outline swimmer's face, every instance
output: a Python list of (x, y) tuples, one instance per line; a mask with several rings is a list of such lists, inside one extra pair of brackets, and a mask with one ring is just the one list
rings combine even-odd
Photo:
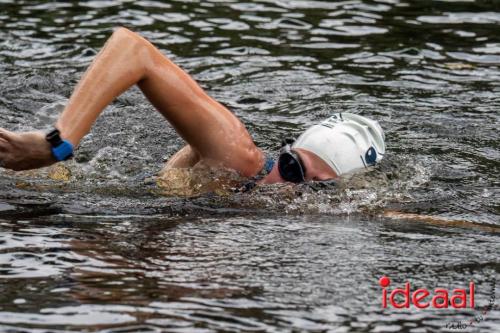
[[(298, 149), (293, 149), (299, 156), (303, 164), (306, 171), (305, 174), (305, 181), (320, 181), (333, 179), (338, 177), (336, 173), (320, 158), (312, 152), (300, 148)], [(264, 178), (261, 183), (265, 184), (278, 183), (282, 183), (286, 182), (281, 176), (278, 169), (278, 163), (276, 163), (269, 175)]]

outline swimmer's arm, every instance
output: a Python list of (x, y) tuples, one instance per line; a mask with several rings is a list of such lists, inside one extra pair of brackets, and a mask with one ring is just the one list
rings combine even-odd
[[(119, 28), (113, 33), (81, 79), (56, 124), (61, 133), (61, 137), (77, 146), (82, 138), (90, 131), (92, 125), (107, 105), (127, 89), (137, 84), (146, 97), (169, 122), (182, 138), (206, 160), (215, 165), (221, 165), (235, 170), (246, 176), (252, 176), (259, 172), (264, 162), (263, 153), (254, 144), (249, 133), (239, 119), (226, 108), (211, 97), (188, 74), (175, 64), (144, 38), (124, 28)], [(50, 146), (41, 132), (15, 133), (0, 129), (0, 167), (21, 170), (31, 169), (49, 165), (55, 162), (50, 151)]]
[(474, 229), (496, 233), (500, 233), (500, 227), (494, 225), (465, 220), (452, 219), (445, 217), (401, 212), (392, 210), (387, 210), (383, 212), (382, 216), (388, 218), (396, 220), (404, 220), (408, 221), (417, 222), (440, 226), (451, 227), (467, 228)]
[(163, 171), (174, 168), (190, 168), (197, 164), (201, 160), (200, 155), (189, 145), (187, 145), (176, 153), (169, 159), (164, 168)]

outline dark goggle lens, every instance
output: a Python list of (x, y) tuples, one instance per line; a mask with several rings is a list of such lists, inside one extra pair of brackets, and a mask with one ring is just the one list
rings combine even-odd
[(280, 154), (278, 168), (280, 174), (283, 179), (290, 182), (299, 183), (304, 181), (304, 177), (302, 168), (299, 161), (291, 154), (287, 152)]

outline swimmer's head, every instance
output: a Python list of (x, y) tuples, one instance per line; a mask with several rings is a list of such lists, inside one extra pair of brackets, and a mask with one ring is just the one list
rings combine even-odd
[(385, 137), (382, 129), (377, 121), (371, 120), (365, 117), (348, 113), (337, 113), (322, 122), (307, 129), (293, 144), (291, 148), (305, 150), (315, 154), (322, 160), (339, 176), (355, 170), (365, 168), (373, 165), (381, 160), (385, 152)]
[(378, 122), (374, 121), (362, 116), (346, 113), (337, 113), (320, 123), (309, 128), (290, 146), (285, 147), (281, 152), (278, 162), (269, 176), (265, 178), (264, 183), (270, 183), (286, 181), (296, 182), (315, 180), (325, 180), (334, 178), (347, 173), (374, 165), (381, 160), (385, 152), (384, 133)]

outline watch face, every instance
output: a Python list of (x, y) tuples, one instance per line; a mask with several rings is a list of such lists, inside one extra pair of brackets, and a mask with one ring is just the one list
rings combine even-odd
[(58, 129), (54, 129), (46, 135), (46, 140), (50, 143), (52, 147), (56, 147), (60, 145), (62, 142), (61, 138), (60, 137), (60, 133)]

